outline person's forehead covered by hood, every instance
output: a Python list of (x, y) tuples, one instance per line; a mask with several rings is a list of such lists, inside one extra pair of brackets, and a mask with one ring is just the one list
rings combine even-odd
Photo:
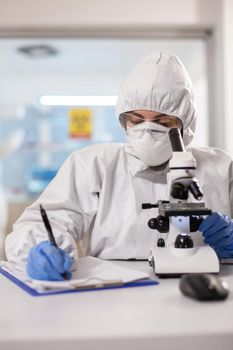
[(145, 57), (142, 61), (137, 64), (124, 82), (119, 94), (116, 111), (118, 117), (125, 112), (140, 110), (146, 110), (158, 112), (180, 118), (183, 124), (183, 135), (185, 146), (191, 142), (195, 128), (196, 114), (192, 85), (190, 78), (184, 66), (178, 57), (170, 53), (162, 51)]

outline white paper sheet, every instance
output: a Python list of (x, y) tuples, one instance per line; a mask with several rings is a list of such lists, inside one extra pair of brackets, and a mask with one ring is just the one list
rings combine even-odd
[(38, 291), (48, 290), (73, 289), (85, 288), (89, 287), (98, 288), (111, 285), (119, 285), (143, 279), (147, 279), (150, 277), (147, 273), (119, 266), (112, 262), (102, 260), (91, 256), (89, 256), (78, 259), (76, 270), (72, 272), (72, 279), (67, 281), (50, 281), (34, 280), (30, 279), (24, 271), (18, 267), (8, 262), (2, 262), (1, 267), (5, 270), (24, 282), (24, 283)]

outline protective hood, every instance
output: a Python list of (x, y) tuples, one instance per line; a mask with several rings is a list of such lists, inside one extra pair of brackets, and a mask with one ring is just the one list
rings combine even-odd
[(145, 57), (142, 61), (137, 64), (123, 84), (119, 94), (116, 110), (118, 119), (121, 113), (136, 110), (148, 110), (162, 113), (180, 118), (183, 124), (183, 136), (185, 147), (191, 142), (195, 128), (196, 114), (192, 85), (190, 78), (184, 66), (178, 57), (170, 53), (162, 51)]

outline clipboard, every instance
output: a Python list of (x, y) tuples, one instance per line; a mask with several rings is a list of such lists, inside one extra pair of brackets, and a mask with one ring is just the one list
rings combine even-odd
[(21, 280), (16, 277), (7, 271), (0, 267), (0, 273), (10, 280), (12, 282), (32, 296), (45, 296), (61, 294), (77, 293), (94, 291), (107, 290), (121, 288), (125, 288), (138, 287), (158, 285), (159, 282), (148, 278), (126, 283), (119, 281), (115, 281), (104, 283), (94, 285), (85, 287), (84, 286), (70, 289), (52, 290), (37, 291), (37, 290), (29, 286)]

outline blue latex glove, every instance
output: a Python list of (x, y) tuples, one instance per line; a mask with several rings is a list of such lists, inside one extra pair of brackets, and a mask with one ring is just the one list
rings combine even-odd
[(210, 215), (199, 225), (199, 229), (203, 234), (204, 238), (204, 242), (212, 247), (216, 252), (219, 258), (233, 258), (233, 222), (230, 218), (225, 215), (220, 214), (215, 212)]
[[(71, 278), (71, 274), (72, 258), (63, 250), (54, 246), (50, 241), (44, 241), (32, 248), (29, 253), (26, 269), (29, 276), (34, 279), (45, 280), (49, 280), (60, 281)], [(65, 272), (65, 276), (63, 275)]]

